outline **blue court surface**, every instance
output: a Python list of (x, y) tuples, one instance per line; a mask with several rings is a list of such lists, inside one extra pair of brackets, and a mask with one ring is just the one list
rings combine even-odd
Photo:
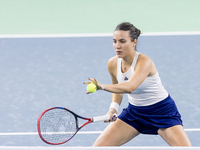
[[(0, 122), (0, 146), (49, 146), (42, 141), (37, 134), (37, 120), (39, 116), (45, 109), (56, 106), (65, 107), (85, 117), (89, 117), (105, 115), (109, 108), (111, 100), (111, 94), (103, 91), (98, 91), (92, 94), (86, 95), (86, 86), (82, 82), (87, 81), (88, 77), (96, 78), (100, 83), (111, 84), (110, 76), (107, 70), (107, 62), (109, 58), (115, 55), (112, 45), (112, 36), (104, 37), (73, 37), (27, 38), (0, 38), (0, 98), (1, 102), (0, 109), (1, 113)], [(159, 72), (163, 85), (174, 99), (181, 114), (184, 126), (193, 146), (200, 146), (200, 58), (200, 35), (171, 35), (166, 36), (141, 36), (138, 41), (137, 50), (142, 53), (148, 55), (155, 63)], [(71, 141), (60, 146), (91, 146), (100, 133), (108, 124), (99, 122), (87, 126), (81, 130), (81, 134), (77, 134)], [(168, 146), (159, 135), (143, 135), (141, 134), (123, 146)], [(120, 110), (128, 105), (127, 98), (125, 94)]]

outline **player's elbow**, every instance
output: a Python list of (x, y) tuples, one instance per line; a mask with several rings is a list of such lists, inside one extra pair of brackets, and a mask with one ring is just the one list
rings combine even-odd
[(130, 87), (126, 88), (126, 93), (130, 94), (136, 89), (133, 87)]
[(134, 90), (131, 89), (126, 92), (129, 94), (131, 94)]
[(126, 93), (130, 94), (137, 88), (135, 86), (130, 83), (129, 85), (128, 83), (125, 89)]
[(131, 90), (126, 91), (127, 94), (130, 94), (134, 91)]

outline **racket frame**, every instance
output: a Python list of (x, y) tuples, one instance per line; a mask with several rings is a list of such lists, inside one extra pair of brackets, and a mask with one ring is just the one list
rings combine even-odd
[[(54, 107), (50, 108), (42, 112), (38, 119), (37, 124), (38, 133), (40, 137), (45, 143), (53, 145), (58, 145), (63, 144), (67, 142), (72, 139), (81, 128), (88, 124), (93, 122), (105, 120), (109, 119), (109, 116), (107, 115), (98, 117), (88, 118), (83, 117), (79, 115), (78, 115), (72, 111), (68, 109), (61, 107)], [(62, 109), (71, 113), (74, 115), (76, 122), (76, 130), (72, 136), (66, 140), (62, 142), (57, 143), (53, 143), (49, 142), (43, 138), (40, 127), (40, 121), (43, 115), (47, 112), (53, 109)], [(78, 124), (78, 118), (85, 120), (87, 120), (87, 122), (83, 123), (80, 127)]]

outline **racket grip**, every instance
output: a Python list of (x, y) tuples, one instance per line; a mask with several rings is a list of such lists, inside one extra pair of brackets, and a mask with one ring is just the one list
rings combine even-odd
[[(102, 116), (94, 117), (92, 118), (93, 122), (101, 121), (105, 121), (110, 119), (110, 116), (109, 115), (106, 115)], [(117, 114), (114, 114), (113, 117), (117, 117)]]
[(109, 115), (106, 115), (102, 116), (94, 117), (92, 118), (93, 122), (101, 121), (105, 121), (110, 119), (110, 116)]

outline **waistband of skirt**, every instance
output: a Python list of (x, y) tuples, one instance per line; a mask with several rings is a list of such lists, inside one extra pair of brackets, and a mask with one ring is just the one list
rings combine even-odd
[(168, 97), (161, 101), (151, 105), (145, 106), (138, 106), (132, 105), (130, 102), (128, 107), (130, 107), (134, 109), (152, 109), (156, 107), (157, 107), (170, 103), (174, 103), (174, 101), (171, 97), (169, 94)]

